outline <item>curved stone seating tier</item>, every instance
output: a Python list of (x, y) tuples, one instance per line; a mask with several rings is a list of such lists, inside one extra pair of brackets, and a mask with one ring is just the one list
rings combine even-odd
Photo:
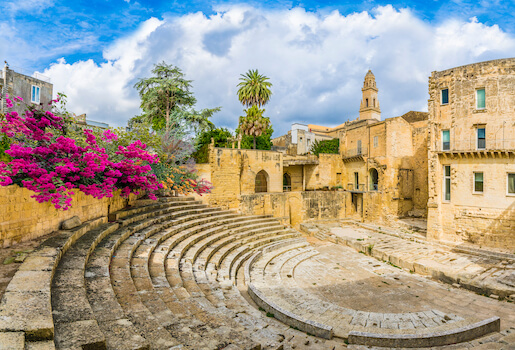
[[(0, 332), (8, 332), (8, 334), (15, 334), (23, 339), (34, 341), (41, 341), (46, 344), (45, 340), (50, 340), (54, 338), (54, 327), (52, 314), (51, 293), (51, 282), (54, 277), (56, 268), (64, 255), (77, 240), (90, 230), (101, 225), (105, 225), (108, 218), (101, 218), (87, 222), (80, 226), (68, 231), (63, 231), (45, 241), (33, 252), (28, 256), (15, 274), (5, 291), (0, 304)], [(110, 230), (117, 228), (117, 223)]]
[[(108, 225), (108, 229), (99, 229), (90, 231), (81, 237), (63, 258), (56, 271), (56, 277), (53, 282), (52, 289), (52, 305), (54, 310), (55, 342), (58, 347), (65, 348), (80, 346), (85, 347), (94, 347), (125, 348), (144, 349), (149, 347), (148, 341), (143, 338), (140, 331), (124, 313), (117, 301), (110, 278), (110, 260), (119, 243), (134, 233), (188, 213), (194, 213), (204, 210), (212, 210), (197, 202), (179, 200), (184, 204), (177, 206), (172, 199), (168, 205), (161, 206), (156, 211), (156, 206), (149, 206), (145, 212), (140, 208), (135, 208), (121, 213), (120, 218), (116, 224)], [(58, 281), (72, 281), (70, 285), (60, 285)], [(80, 275), (84, 282), (77, 281)]]
[[(152, 284), (148, 269), (148, 265), (143, 257), (151, 251), (150, 243), (156, 243), (163, 237), (161, 232), (148, 238), (138, 246), (137, 241), (141, 242), (144, 237), (134, 237), (134, 242), (124, 242), (121, 246), (136, 252), (135, 258), (130, 262), (130, 255), (123, 263), (126, 268), (126, 278), (133, 281), (131, 288), (139, 295), (142, 307), (146, 308), (151, 315), (155, 316), (158, 326), (164, 328), (182, 344), (194, 348), (201, 348), (214, 349), (222, 347), (228, 338), (250, 350), (256, 346), (240, 335), (243, 329), (238, 329), (234, 327), (229, 327), (230, 323), (221, 322), (225, 325), (215, 324), (211, 320), (204, 322), (199, 321), (196, 313), (203, 312), (200, 306), (194, 312), (183, 301), (182, 305), (186, 306), (181, 310), (189, 317), (183, 318), (179, 317), (172, 312), (157, 292), (152, 288)], [(218, 212), (215, 214), (197, 215), (179, 225), (175, 225), (171, 231), (180, 232), (180, 236), (173, 236), (183, 239), (196, 230), (203, 226), (201, 222), (215, 222), (216, 220), (234, 216), (236, 214), (224, 212)], [(120, 295), (131, 293), (125, 288), (120, 288)], [(155, 344), (159, 340), (164, 341), (161, 336), (151, 343)], [(169, 348), (168, 344), (162, 348)], [(195, 333), (190, 329), (196, 329)], [(193, 228), (187, 229), (190, 225)], [(158, 238), (153, 236), (162, 236)], [(197, 316), (197, 322), (194, 321)]]
[[(466, 319), (432, 310), (400, 314), (385, 314), (359, 311), (333, 304), (312, 293), (294, 278), (297, 266), (304, 263), (323, 264), (325, 260), (296, 231), (286, 228), (271, 216), (243, 216), (231, 211), (208, 207), (190, 197), (162, 199), (158, 201), (138, 201), (136, 206), (110, 214), (108, 218), (100, 218), (68, 231), (60, 231), (28, 256), (8, 286), (0, 304), (0, 341), (16, 341), (15, 349), (135, 349), (192, 349), (270, 350), (289, 349), (288, 344), (304, 349), (310, 341), (305, 333), (328, 339), (334, 336), (348, 339), (349, 343), (371, 346), (431, 346), (475, 338), (499, 328), (499, 319), (480, 320)], [(340, 343), (319, 338), (317, 347), (338, 348)], [(256, 304), (268, 312), (258, 311)]]
[[(45, 346), (51, 346), (52, 342), (47, 342), (43, 340), (54, 338), (54, 323), (52, 313), (52, 302), (51, 281), (54, 280), (64, 288), (68, 288), (76, 282), (78, 283), (78, 289), (83, 291), (84, 284), (83, 275), (77, 274), (77, 270), (84, 269), (84, 264), (89, 251), (78, 254), (81, 258), (74, 262), (71, 275), (72, 280), (68, 278), (62, 278), (57, 272), (57, 268), (65, 254), (88, 232), (98, 227), (97, 233), (108, 234), (118, 228), (122, 224), (118, 223), (107, 224), (107, 218), (99, 218), (85, 223), (79, 227), (66, 231), (61, 231), (41, 244), (35, 251), (30, 254), (15, 275), (3, 296), (0, 305), (0, 332), (6, 331), (10, 334), (18, 334), (30, 342), (31, 346), (36, 346), (35, 341), (40, 341)], [(157, 215), (159, 210), (174, 205), (174, 202), (159, 202), (147, 207), (146, 211), (152, 211), (147, 216)], [(133, 216), (142, 212), (142, 208), (135, 207), (118, 212), (125, 217)], [(56, 310), (57, 318), (65, 317)], [(88, 324), (87, 320), (82, 324)]]
[(258, 305), (290, 325), (324, 338), (335, 336), (348, 339), (349, 343), (376, 346), (414, 347), (419, 346), (436, 346), (471, 340), (495, 331), (499, 331), (500, 325), (499, 318), (495, 317), (487, 320), (467, 319), (433, 310), (398, 314), (365, 312), (342, 307), (320, 299), (297, 284), (294, 277), (295, 269), (302, 262), (310, 260), (310, 263), (316, 263), (317, 252), (310, 248), (299, 247), (294, 249), (282, 249), (264, 254), (258, 253), (249, 260), (245, 268), (249, 294)]

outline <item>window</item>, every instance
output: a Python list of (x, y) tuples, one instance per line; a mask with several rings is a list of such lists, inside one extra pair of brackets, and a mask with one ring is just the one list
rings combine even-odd
[(373, 107), (376, 107), (376, 101), (374, 97), (373, 102)]
[(449, 103), (449, 90), (447, 89), (442, 89), (441, 92), (441, 104), (444, 105)]
[(369, 101), (367, 97), (366, 100), (366, 107), (369, 107)]
[(361, 140), (358, 140), (357, 143), (357, 155), (361, 155), (362, 151), (362, 149)]
[(373, 144), (374, 148), (377, 148), (378, 146), (378, 136), (374, 136), (373, 140)]
[(477, 128), (477, 149), (484, 149), (486, 148), (485, 129), (486, 128)]
[(509, 173), (507, 176), (507, 193), (511, 195), (515, 195), (515, 173)]
[(481, 89), (477, 89), (476, 92), (476, 109), (484, 109), (485, 107), (485, 89), (483, 88)]
[(372, 168), (369, 173), (370, 178), (369, 191), (377, 191), (378, 189), (378, 173), (376, 169)]
[(356, 190), (359, 190), (359, 174), (360, 173), (356, 172), (354, 174), (354, 186)]
[(450, 150), (450, 130), (442, 130), (442, 150)]
[(450, 165), (445, 165), (444, 168), (444, 201), (450, 201), (451, 197), (451, 169)]
[(474, 193), (483, 193), (483, 172), (474, 172)]
[(36, 86), (33, 85), (32, 87), (31, 98), (31, 102), (40, 104), (40, 87)]

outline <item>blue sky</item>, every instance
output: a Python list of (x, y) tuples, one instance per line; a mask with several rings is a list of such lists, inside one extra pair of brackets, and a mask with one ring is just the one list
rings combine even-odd
[(515, 49), (515, 1), (366, 1), (360, 2), (338, 1), (138, 1), (110, 0), (106, 1), (14, 0), (0, 0), (0, 59), (28, 74), (38, 71), (51, 77), (56, 92), (63, 91), (69, 96), (69, 108), (78, 114), (86, 112), (89, 118), (120, 126), (138, 112), (137, 94), (132, 87), (138, 78), (147, 76), (153, 64), (163, 60), (179, 66), (194, 83), (194, 90), (200, 107), (222, 106), (222, 111), (214, 119), (216, 124), (234, 129), (242, 109), (235, 95), (239, 74), (254, 67), (272, 79), (274, 96), (266, 108), (278, 135), (284, 133), (292, 122), (299, 122), (335, 125), (357, 117), (362, 79), (369, 68), (376, 75), (383, 118), (396, 116), (411, 110), (424, 110), (427, 100), (427, 78), (432, 71), (479, 61), (513, 56)]

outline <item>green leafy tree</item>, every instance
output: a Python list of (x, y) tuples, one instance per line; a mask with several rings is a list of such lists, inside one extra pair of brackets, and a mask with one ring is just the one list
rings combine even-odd
[(330, 154), (338, 154), (339, 152), (339, 140), (340, 139), (337, 138), (330, 140), (323, 140), (321, 141), (317, 140), (313, 143), (311, 147), (310, 152), (317, 156), (321, 153)]
[[(271, 150), (272, 144), (271, 137), (273, 133), (273, 129), (270, 125), (263, 133), (262, 135), (255, 138), (256, 142), (256, 146), (255, 149), (266, 150)], [(245, 135), (242, 137), (241, 146), (244, 149), (251, 149), (253, 146), (254, 137)]]
[(197, 137), (196, 144), (196, 150), (193, 156), (197, 163), (208, 163), (208, 148), (212, 138), (214, 139), (215, 147), (227, 147), (230, 140), (233, 136), (230, 131), (224, 128), (217, 128), (212, 130), (203, 132)]
[(257, 137), (261, 136), (268, 128), (270, 124), (269, 118), (264, 117), (263, 114), (265, 110), (259, 108), (267, 104), (272, 94), (270, 89), (272, 85), (268, 80), (270, 79), (263, 75), (259, 74), (258, 70), (249, 70), (246, 74), (242, 74), (240, 78), (239, 88), (237, 93), (240, 101), (243, 105), (249, 107), (245, 110), (246, 116), (240, 117), (238, 131), (245, 135), (252, 136), (253, 138), (253, 149), (257, 149)]
[(163, 62), (156, 65), (152, 71), (153, 76), (149, 78), (141, 79), (133, 86), (138, 90), (141, 100), (141, 107), (143, 114), (135, 117), (130, 120), (129, 125), (131, 127), (138, 123), (149, 122), (154, 130), (160, 130), (181, 129), (186, 133), (193, 132), (195, 133), (213, 129), (214, 125), (209, 119), (214, 113), (219, 111), (220, 107), (209, 109), (205, 109), (198, 111), (193, 108), (196, 102), (196, 100), (191, 91), (191, 80), (187, 80), (180, 68)]

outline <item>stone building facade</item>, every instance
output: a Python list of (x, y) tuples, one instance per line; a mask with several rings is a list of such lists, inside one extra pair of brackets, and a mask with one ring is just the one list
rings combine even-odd
[(38, 78), (25, 75), (14, 71), (5, 64), (0, 81), (0, 112), (4, 113), (7, 112), (5, 99), (2, 97), (7, 94), (11, 98), (18, 96), (23, 98), (23, 103), (19, 106), (15, 105), (13, 109), (20, 114), (24, 112), (25, 108), (25, 104), (41, 105), (44, 110), (48, 110), (52, 107), (48, 104), (51, 102), (53, 94), (53, 86), (48, 78), (41, 76)]
[[(351, 216), (366, 221), (385, 222), (390, 223), (400, 217), (411, 216), (425, 217), (427, 200), (427, 113), (417, 112), (410, 112), (405, 115), (380, 121), (376, 119), (363, 119), (348, 123), (340, 132), (340, 155), (344, 164), (343, 177), (345, 190), (350, 194), (348, 198)], [(419, 118), (411, 118), (415, 114)]]
[(457, 242), (469, 242), (483, 246), (500, 247), (515, 247), (515, 58), (476, 63), (432, 73), (429, 79), (429, 169), (428, 238), (435, 240), (443, 240)]
[[(365, 76), (362, 92), (363, 96), (358, 118), (333, 128), (310, 124), (306, 125), (294, 124), (288, 134), (275, 139), (276, 151), (245, 150), (210, 147), (209, 164), (199, 166), (201, 175), (214, 184), (213, 192), (206, 198), (211, 204), (255, 214), (272, 214), (293, 225), (312, 219), (335, 219), (352, 217), (359, 220), (392, 223), (398, 218), (410, 215), (425, 216), (427, 200), (427, 113), (410, 112), (403, 116), (381, 120), (377, 87), (374, 76), (370, 70)], [(306, 154), (309, 150), (303, 142), (339, 138), (340, 154), (321, 154), (317, 156)]]

